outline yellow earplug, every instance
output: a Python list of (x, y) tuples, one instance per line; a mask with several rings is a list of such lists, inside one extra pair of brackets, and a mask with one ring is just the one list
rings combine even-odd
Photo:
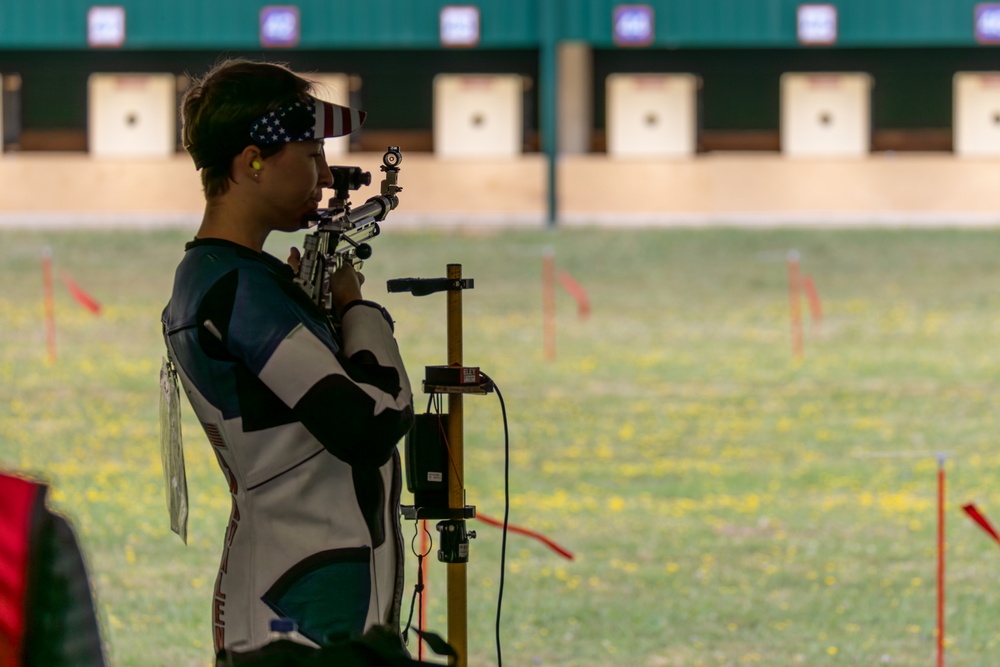
[(262, 169), (261, 168), (261, 164), (259, 161), (255, 160), (251, 163), (252, 168), (256, 170)]

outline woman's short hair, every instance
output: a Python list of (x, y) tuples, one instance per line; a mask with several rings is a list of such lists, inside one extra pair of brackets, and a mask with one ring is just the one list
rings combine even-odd
[[(200, 170), (202, 183), (206, 199), (225, 193), (229, 187), (232, 159), (250, 145), (258, 145), (250, 137), (251, 125), (260, 117), (281, 107), (299, 101), (307, 101), (313, 86), (312, 82), (294, 73), (286, 65), (240, 59), (229, 59), (219, 63), (191, 85), (181, 101), (182, 143)], [(266, 157), (279, 151), (284, 144), (261, 146), (262, 154)]]

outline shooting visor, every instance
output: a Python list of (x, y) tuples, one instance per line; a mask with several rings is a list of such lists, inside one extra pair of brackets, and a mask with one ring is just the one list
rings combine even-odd
[(199, 151), (193, 146), (186, 147), (194, 160), (197, 170), (230, 159), (251, 143), (262, 146), (345, 136), (360, 128), (363, 124), (367, 114), (363, 111), (335, 104), (310, 96), (304, 101), (297, 101), (280, 107), (261, 116), (252, 122), (248, 134), (236, 137), (229, 141), (217, 142)]

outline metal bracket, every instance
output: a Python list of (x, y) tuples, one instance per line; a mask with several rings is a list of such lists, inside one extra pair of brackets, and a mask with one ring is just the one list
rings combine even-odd
[(409, 505), (400, 505), (401, 514), (404, 519), (411, 520), (436, 519), (472, 519), (476, 517), (476, 507), (468, 505), (462, 508), (432, 507), (417, 507)]

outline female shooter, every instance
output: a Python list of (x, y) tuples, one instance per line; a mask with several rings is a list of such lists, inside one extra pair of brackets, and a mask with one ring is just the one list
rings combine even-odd
[(347, 263), (331, 277), (330, 292), (338, 329), (294, 280), (298, 254), (294, 251), (288, 266), (262, 250), (271, 231), (299, 231), (317, 211), (323, 189), (333, 182), (323, 154), (323, 137), (344, 136), (362, 125), (364, 113), (315, 99), (310, 82), (280, 65), (232, 59), (217, 66), (193, 86), (182, 100), (183, 142), (201, 175), (206, 201), (203, 221), (176, 272), (173, 291), (162, 317), (165, 340), (182, 385), (211, 444), (232, 495), (232, 515), (225, 534), (212, 611), (215, 648), (251, 649), (267, 642), (270, 619), (293, 618), (301, 634), (320, 645), (359, 635), (374, 625), (388, 625), (398, 634), (403, 571), (399, 520), (400, 466), (396, 444), (413, 422), (411, 389), (385, 309), (361, 296), (362, 277)]

